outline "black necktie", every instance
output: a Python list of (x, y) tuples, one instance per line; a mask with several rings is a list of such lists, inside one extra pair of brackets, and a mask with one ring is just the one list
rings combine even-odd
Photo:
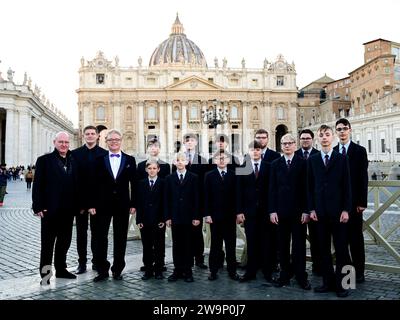
[(153, 190), (154, 182), (153, 180), (150, 180), (150, 190)]
[(254, 163), (255, 168), (254, 171), (255, 177), (258, 178), (259, 172), (258, 166), (259, 164), (258, 163)]
[(183, 174), (180, 174), (180, 184), (184, 183), (183, 182)]
[(346, 149), (344, 145), (342, 148), (342, 155), (346, 156)]
[(291, 161), (292, 160), (287, 160), (287, 168), (290, 169)]
[(327, 167), (329, 163), (329, 156), (327, 153), (325, 156), (325, 166)]
[(303, 152), (305, 153), (303, 155), (304, 159), (306, 159), (307, 161), (309, 154), (308, 150), (307, 150)]
[(222, 170), (221, 175), (222, 180), (224, 180), (225, 174), (226, 174), (224, 170), (223, 172)]
[(190, 166), (192, 162), (192, 157), (191, 153), (189, 153), (188, 158), (188, 165)]

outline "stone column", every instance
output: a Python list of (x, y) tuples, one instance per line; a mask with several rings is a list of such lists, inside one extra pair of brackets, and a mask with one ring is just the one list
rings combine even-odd
[(14, 147), (15, 147), (13, 139), (14, 139), (14, 117), (15, 111), (12, 109), (6, 109), (6, 121), (5, 142), (5, 162), (9, 168), (10, 167), (16, 165), (14, 157)]
[(248, 119), (248, 111), (249, 113), (248, 103), (247, 101), (243, 101), (242, 103), (243, 107), (242, 112), (243, 110), (242, 117), (242, 122), (243, 120), (242, 127), (242, 149), (244, 154), (248, 152), (247, 151), (249, 142), (248, 134), (249, 136)]
[(174, 153), (174, 148), (173, 133), (174, 129), (173, 124), (173, 114), (172, 101), (167, 101), (167, 134), (168, 146), (165, 146), (167, 153), (167, 159), (165, 159), (169, 162), (171, 158)]
[(186, 101), (181, 101), (182, 111), (182, 115), (181, 119), (182, 119), (181, 132), (182, 142), (183, 140), (183, 136), (188, 133), (187, 130), (187, 106), (188, 102)]
[(38, 121), (35, 117), (31, 118), (32, 122), (32, 152), (30, 164), (34, 164), (39, 154), (39, 138), (38, 125)]
[(165, 113), (166, 109), (165, 102), (163, 101), (159, 101), (159, 116), (160, 114), (159, 121), (159, 138), (161, 145), (161, 156), (164, 160), (167, 153), (168, 148), (166, 144), (166, 139), (165, 120)]
[(26, 166), (30, 164), (31, 160), (32, 150), (31, 121), (31, 117), (29, 113), (25, 111), (23, 112), (20, 111), (19, 120), (19, 142), (17, 147), (18, 149), (18, 160), (19, 164)]
[[(203, 155), (203, 156), (208, 158), (209, 157), (208, 142), (208, 124), (206, 124), (202, 122), (201, 126), (201, 140), (202, 138), (201, 152)], [(202, 101), (202, 110), (203, 112), (207, 112), (207, 107), (208, 109), (207, 102), (208, 101)], [(202, 121), (202, 117), (201, 120)]]
[(121, 121), (121, 106), (120, 101), (115, 101), (117, 102), (114, 102), (112, 107), (113, 113), (113, 127), (116, 128), (121, 131), (122, 134), (124, 134)]
[(138, 108), (138, 146), (139, 154), (140, 156), (144, 156), (145, 152), (144, 139), (144, 103), (143, 101), (139, 101)]
[[(228, 136), (229, 140), (230, 140), (231, 136), (230, 138), (229, 131), (230, 131), (229, 128), (230, 125), (229, 120), (229, 115), (228, 117), (228, 121), (224, 124), (223, 125), (223, 133)], [(224, 101), (222, 104), (221, 108), (223, 112), (228, 111), (228, 102)]]

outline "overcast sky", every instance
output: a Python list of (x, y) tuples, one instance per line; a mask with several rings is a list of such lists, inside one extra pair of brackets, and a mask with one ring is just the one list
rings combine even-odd
[(342, 0), (329, 1), (315, 0), (292, 1), (286, 0), (273, 1), (261, 0), (166, 0), (162, 1), (104, 0), (13, 0), (3, 0), (0, 6), (1, 35), (0, 40), (0, 68), (3, 78), (7, 78), (7, 70), (10, 66), (15, 72), (14, 81), (22, 82), (25, 70), (47, 97), (77, 125), (78, 121), (77, 95), (75, 91), (78, 87), (78, 72), (81, 56), (90, 61), (101, 49), (110, 61), (118, 54), (121, 66), (136, 66), (139, 55), (147, 65), (153, 50), (168, 37), (177, 12), (184, 27), (187, 37), (198, 45), (205, 55), (209, 66), (213, 66), (215, 56), (221, 61), (226, 56), (229, 67), (241, 67), (241, 59), (245, 58), (247, 68), (262, 68), (264, 58), (275, 61), (277, 54), (282, 53), (289, 63), (295, 61), (297, 72), (297, 84), (300, 88), (325, 74), (335, 79), (342, 78), (363, 63), (363, 43), (378, 38), (400, 42), (400, 0), (366, 0), (360, 1)]

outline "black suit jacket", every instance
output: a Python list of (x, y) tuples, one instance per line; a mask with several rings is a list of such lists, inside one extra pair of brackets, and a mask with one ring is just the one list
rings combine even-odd
[[(352, 209), (355, 213), (358, 205), (365, 208), (367, 207), (368, 185), (368, 162), (367, 153), (365, 148), (351, 141), (347, 152), (348, 162), (349, 160), (350, 176), (352, 196)], [(339, 153), (339, 145), (338, 145), (333, 148)]]
[(72, 151), (72, 154), (77, 163), (78, 168), (79, 186), (79, 190), (82, 190), (79, 194), (79, 209), (89, 209), (88, 202), (88, 197), (87, 190), (90, 190), (91, 184), (94, 178), (94, 169), (95, 163), (97, 158), (102, 157), (109, 153), (105, 150), (97, 145), (91, 149), (88, 149), (86, 145), (84, 145)]
[(280, 153), (277, 152), (268, 148), (267, 148), (262, 159), (264, 161), (271, 163), (275, 160), (280, 158), (281, 157)]
[(344, 211), (350, 212), (352, 200), (350, 180), (348, 158), (333, 150), (331, 156), (328, 166), (326, 168), (320, 153), (312, 155), (307, 162), (308, 181), (308, 200), (309, 210), (315, 210), (317, 215), (320, 216), (339, 218), (343, 210)]
[[(158, 162), (160, 166), (160, 170), (157, 177), (164, 178), (170, 174), (171, 172), (171, 165), (159, 159)], [(145, 169), (147, 160), (146, 160), (139, 163), (137, 169), (137, 180), (141, 180), (145, 178), (147, 178), (148, 175)]]
[(164, 179), (158, 177), (152, 189), (151, 190), (149, 180), (147, 177), (137, 182), (137, 190), (141, 190), (136, 194), (136, 224), (142, 223), (146, 226), (147, 225), (152, 225), (157, 224), (164, 221)]
[(227, 219), (236, 220), (236, 207), (234, 199), (236, 195), (236, 177), (234, 171), (227, 170), (223, 180), (217, 168), (205, 174), (204, 188), (205, 208), (204, 216), (211, 216), (214, 221), (221, 221)]
[(248, 162), (243, 165), (247, 168), (251, 168), (251, 173), (247, 174), (241, 174), (237, 175), (236, 201), (237, 207), (237, 213), (244, 213), (245, 217), (255, 218), (258, 214), (267, 215), (267, 209), (268, 187), (269, 181), (270, 163), (262, 160), (261, 163), (258, 177), (257, 180), (252, 169), (252, 164)]
[(71, 214), (75, 214), (78, 209), (78, 195), (79, 191), (78, 186), (78, 178), (77, 163), (69, 150), (66, 157), (66, 169), (64, 169), (64, 164), (60, 159), (56, 149), (51, 153), (40, 156), (36, 161), (35, 178), (33, 182), (32, 199), (32, 207), (34, 212), (37, 213), (46, 209), (48, 215), (53, 215), (60, 211), (71, 211)]
[[(297, 155), (302, 158), (304, 158), (302, 148), (301, 148), (295, 151), (296, 156)], [(309, 158), (312, 154), (313, 155), (317, 153), (319, 153), (319, 151), (313, 147), (312, 148), (310, 154), (308, 156)]]
[[(120, 167), (116, 179), (114, 178), (111, 167), (108, 152), (105, 156), (97, 158), (95, 165), (95, 175), (94, 184), (91, 188), (90, 207), (91, 208), (106, 210), (112, 212), (116, 200), (120, 209), (128, 209), (135, 206), (135, 181), (136, 163), (135, 158), (122, 152)], [(111, 198), (115, 201), (110, 201)]]
[(284, 156), (271, 162), (271, 168), (270, 175), (268, 212), (271, 213), (276, 212), (279, 217), (292, 218), (300, 218), (303, 213), (308, 213), (307, 206), (307, 167), (306, 160), (305, 160), (294, 153), (289, 170)]
[(164, 195), (165, 211), (165, 220), (172, 219), (172, 224), (177, 224), (192, 225), (192, 220), (200, 220), (199, 203), (199, 187), (198, 176), (192, 172), (186, 171), (185, 177), (181, 185), (177, 173), (175, 172), (165, 178), (165, 191)]

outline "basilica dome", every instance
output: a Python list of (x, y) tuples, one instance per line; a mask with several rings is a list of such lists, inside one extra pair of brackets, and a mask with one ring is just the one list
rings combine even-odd
[(180, 23), (178, 15), (172, 27), (172, 31), (168, 39), (162, 42), (154, 51), (151, 57), (149, 64), (150, 67), (155, 66), (161, 67), (174, 66), (206, 67), (207, 65), (204, 55), (198, 46), (192, 41), (188, 39), (184, 33), (183, 25)]

